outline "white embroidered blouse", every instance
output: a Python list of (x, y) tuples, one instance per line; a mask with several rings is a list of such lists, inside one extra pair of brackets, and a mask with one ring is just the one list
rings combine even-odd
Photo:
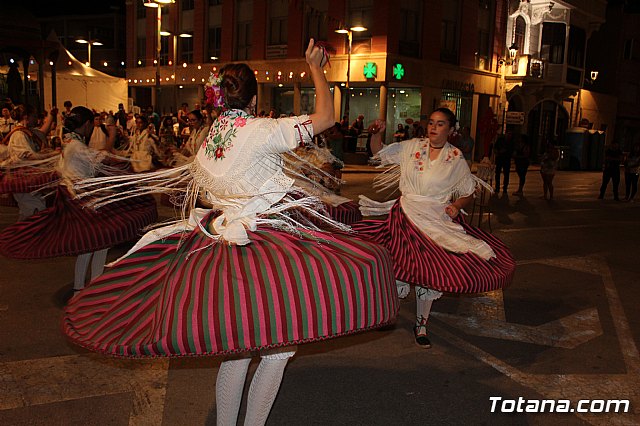
[[(401, 193), (400, 202), (403, 212), (418, 228), (437, 244), (450, 251), (461, 253), (472, 252), (487, 260), (496, 255), (487, 243), (466, 234), (462, 226), (454, 222), (445, 212), (446, 206), (455, 199), (472, 195), (480, 182), (472, 175), (460, 150), (447, 143), (442, 148), (437, 159), (429, 160), (429, 139), (417, 138), (387, 146), (378, 153), (383, 166), (395, 164), (400, 166), (399, 186)], [(361, 195), (361, 210), (364, 215), (377, 215), (387, 213), (395, 202), (378, 203)]]

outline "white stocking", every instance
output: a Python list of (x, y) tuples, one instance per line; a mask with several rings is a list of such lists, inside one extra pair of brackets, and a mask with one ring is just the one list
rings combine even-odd
[(416, 325), (426, 324), (430, 313), (433, 301), (436, 300), (442, 296), (441, 292), (424, 287), (419, 286), (415, 286), (416, 296)]
[(265, 424), (278, 392), (286, 365), (290, 357), (294, 355), (295, 351), (289, 352), (278, 350), (267, 355), (263, 355), (260, 363), (255, 373), (250, 386), (247, 405), (247, 411), (245, 419), (245, 426), (261, 426)]
[(236, 426), (238, 414), (241, 403), (247, 370), (252, 358), (243, 358), (223, 361), (219, 370), (216, 383), (217, 426)]
[(74, 279), (74, 283), (73, 290), (80, 290), (84, 288), (85, 284), (86, 275), (92, 253), (86, 253), (78, 256), (75, 265)]
[(411, 288), (409, 284), (402, 281), (396, 280), (396, 286), (398, 297), (399, 299), (403, 299), (407, 297), (409, 295), (410, 291)]
[(91, 281), (100, 276), (104, 271), (104, 266), (105, 266), (108, 249), (105, 249), (94, 252), (91, 263)]

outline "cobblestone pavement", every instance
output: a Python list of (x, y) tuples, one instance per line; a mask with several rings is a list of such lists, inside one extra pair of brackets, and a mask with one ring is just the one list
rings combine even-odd
[[(559, 172), (556, 178), (556, 201), (541, 200), (541, 176), (534, 170), (529, 175), (524, 198), (511, 196), (518, 179), (512, 172), (510, 192), (493, 197), (480, 224), (505, 241), (512, 250), (518, 265), (513, 285), (502, 292), (468, 296), (446, 296), (435, 303), (430, 329), (433, 348), (425, 351), (413, 343), (411, 328), (415, 306), (411, 296), (402, 302), (400, 316), (395, 328), (301, 346), (288, 367), (268, 425), (289, 425), (560, 424), (640, 424), (640, 359), (637, 346), (640, 336), (640, 274), (638, 250), (640, 204), (596, 199), (601, 174), (593, 172)], [(215, 425), (215, 379), (220, 359), (207, 358), (137, 361), (111, 359), (88, 353), (67, 343), (60, 331), (63, 300), (72, 283), (74, 258), (65, 258), (34, 262), (0, 261), (0, 425)], [(355, 199), (360, 192), (375, 197), (370, 187), (374, 174), (368, 170), (346, 171), (342, 194)], [(586, 405), (602, 411), (606, 400), (630, 400), (629, 413), (578, 413), (578, 400), (593, 400)], [(530, 413), (535, 400), (569, 400), (568, 413)], [(0, 228), (14, 222), (18, 214), (14, 207), (0, 207)], [(109, 259), (115, 259), (126, 247), (111, 249)], [(160, 215), (169, 216), (172, 210), (164, 207)]]

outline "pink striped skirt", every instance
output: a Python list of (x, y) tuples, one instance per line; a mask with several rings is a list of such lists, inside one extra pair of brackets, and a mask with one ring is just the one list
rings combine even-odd
[(19, 168), (9, 172), (5, 172), (0, 175), (0, 194), (11, 193), (28, 193), (39, 189), (46, 185), (58, 180), (58, 174), (54, 171), (47, 171), (45, 172), (40, 170), (27, 168)]
[(326, 205), (325, 207), (330, 217), (335, 220), (345, 224), (350, 225), (354, 223), (362, 220), (362, 215), (359, 209), (359, 204), (350, 200), (349, 202), (344, 203), (337, 206)]
[[(380, 327), (395, 321), (399, 309), (390, 256), (382, 246), (355, 238), (351, 235), (309, 232), (314, 239), (304, 238), (268, 228), (260, 228), (255, 232), (249, 232), (251, 243), (245, 246), (215, 244), (197, 229), (183, 236), (176, 234), (147, 246), (119, 262), (73, 298), (66, 307), (63, 326), (65, 332), (73, 342), (90, 350), (110, 355), (127, 357), (190, 356), (222, 355), (323, 340)], [(202, 222), (206, 224), (214, 217), (210, 215)]]
[(415, 226), (405, 215), (397, 201), (386, 220), (368, 220), (352, 225), (359, 238), (366, 238), (379, 243), (388, 248), (394, 261), (394, 271), (397, 279), (410, 284), (422, 286), (443, 292), (462, 293), (478, 293), (490, 291), (505, 287), (511, 283), (515, 267), (515, 262), (508, 248), (496, 237), (461, 221), (466, 233), (489, 244), (497, 256), (487, 261), (471, 253), (455, 253), (447, 251), (435, 243)]
[(86, 208), (78, 201), (73, 199), (64, 187), (59, 186), (52, 206), (4, 229), (0, 236), (0, 254), (13, 259), (39, 259), (63, 256), (72, 256), (112, 247), (118, 244), (138, 239), (143, 232), (143, 228), (157, 221), (157, 208), (153, 196), (144, 196), (111, 203), (97, 210)]

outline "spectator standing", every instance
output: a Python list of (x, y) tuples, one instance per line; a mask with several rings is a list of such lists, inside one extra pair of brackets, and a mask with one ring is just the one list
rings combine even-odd
[(495, 191), (497, 195), (500, 191), (501, 173), (503, 176), (502, 184), (503, 192), (507, 192), (509, 182), (509, 178), (513, 148), (512, 132), (508, 131), (505, 134), (498, 137), (493, 147), (493, 153), (495, 156), (495, 163), (496, 167), (495, 172)]
[(127, 122), (127, 114), (122, 103), (118, 103), (118, 110), (115, 115), (116, 124), (122, 128), (126, 128)]
[(546, 150), (541, 159), (540, 170), (543, 183), (543, 198), (545, 199), (552, 200), (554, 191), (553, 182), (558, 164), (559, 152), (553, 144), (549, 142), (546, 147)]
[(364, 115), (360, 114), (353, 123), (351, 127), (355, 130), (355, 132), (356, 136), (360, 136), (363, 133), (364, 129)]
[(632, 202), (637, 192), (638, 181), (640, 169), (640, 143), (635, 143), (632, 148), (631, 152), (627, 156), (624, 163), (625, 169), (625, 201)]
[(519, 183), (518, 190), (512, 194), (518, 196), (523, 196), (523, 189), (525, 184), (527, 171), (530, 164), (530, 147), (529, 140), (527, 135), (521, 134), (518, 138), (513, 156), (515, 164), (516, 172), (519, 178)]
[(475, 141), (471, 136), (471, 130), (468, 126), (464, 126), (461, 130), (461, 135), (459, 141), (459, 145), (458, 147), (461, 151), (464, 157), (469, 165), (472, 161), (473, 149)]
[(610, 147), (605, 150), (605, 159), (603, 169), (602, 183), (600, 189), (599, 199), (604, 199), (604, 197), (609, 181), (612, 181), (614, 200), (616, 201), (620, 201), (619, 196), (620, 168), (623, 158), (623, 153), (620, 148), (618, 142), (615, 141), (611, 143)]

